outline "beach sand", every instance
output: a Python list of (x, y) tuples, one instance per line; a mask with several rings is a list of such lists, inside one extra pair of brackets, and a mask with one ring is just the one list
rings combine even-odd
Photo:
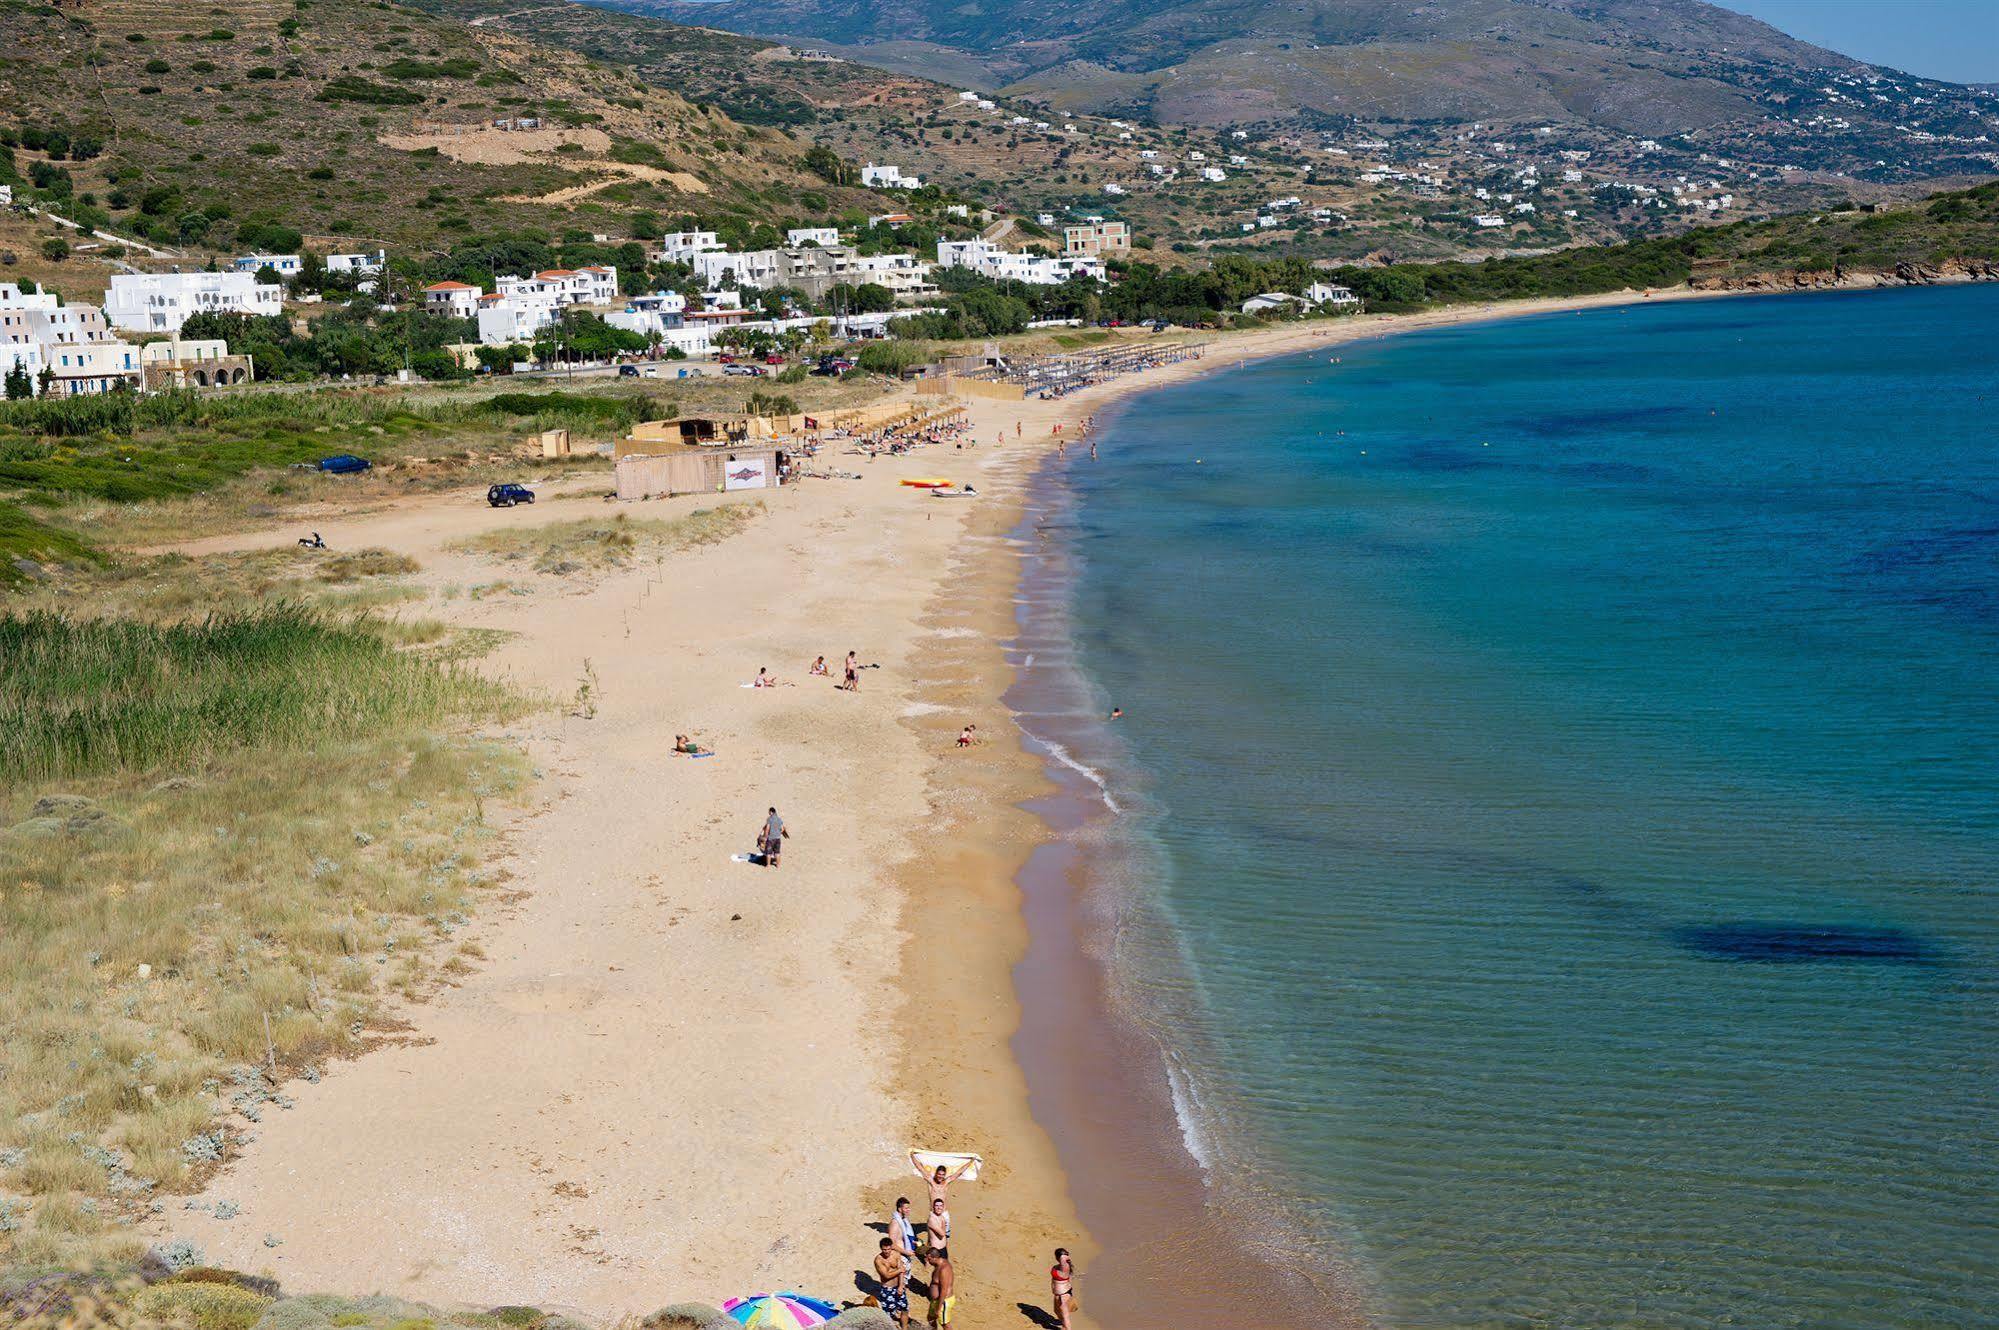
[[(1006, 538), (1059, 420), (1070, 427), (1123, 395), (1261, 357), (1417, 327), (1638, 299), (1631, 295), (1404, 317), (1319, 321), (1217, 339), (1204, 356), (1046, 403), (969, 402), (976, 446), (871, 462), (828, 449), (817, 464), (862, 472), (758, 496), (765, 510), (735, 537), (585, 580), (535, 575), (449, 546), (477, 530), (594, 515), (615, 505), (558, 495), (603, 486), (602, 478), (564, 481), (536, 508), (490, 511), (473, 491), (426, 496), (362, 515), (314, 519), (335, 549), (379, 545), (416, 557), (430, 615), (512, 635), (481, 665), (562, 702), (514, 729), (544, 777), (505, 835), (505, 889), (470, 930), (487, 957), (463, 981), (400, 1013), (407, 1035), (289, 1091), (297, 1108), (270, 1111), (199, 1200), (239, 1206), (228, 1221), (172, 1203), (155, 1232), (195, 1240), (211, 1263), (275, 1274), (289, 1291), (379, 1292), (450, 1304), (532, 1303), (606, 1321), (671, 1303), (783, 1288), (854, 1301), (895, 1195), (924, 1196), (903, 1157), (908, 1147), (980, 1151), (988, 1171), (951, 1193), (961, 1326), (1019, 1326), (1047, 1305), (1050, 1252), (1059, 1243), (1077, 1252), (1086, 1319), (1092, 1309), (1087, 1272), (1096, 1247), (1080, 1228), (1054, 1145), (1035, 1120), (1011, 1043), (1021, 1018), (1012, 975), (1028, 944), (1015, 877), (1048, 830), (1019, 804), (1052, 788), (1002, 705), (1020, 554)], [(737, 862), (773, 803), (793, 831), (780, 869)], [(873, 663), (853, 696), (805, 673), (815, 654), (838, 666), (849, 648)], [(935, 500), (896, 482), (928, 474), (976, 484), (980, 500)], [(192, 553), (290, 544), (289, 527), (184, 545)], [(533, 594), (445, 598), (445, 590), (504, 578), (536, 586)], [(671, 517), (714, 501), (683, 499), (614, 507), (637, 518)], [(719, 750), (697, 761), (668, 752), (679, 731)], [(960, 751), (952, 741), (970, 721), (986, 742)], [(765, 665), (788, 686), (742, 688)], [(592, 678), (594, 714), (567, 702)]]

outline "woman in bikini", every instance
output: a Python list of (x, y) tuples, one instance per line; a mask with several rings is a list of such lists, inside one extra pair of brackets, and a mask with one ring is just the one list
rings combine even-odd
[(1075, 1276), (1072, 1260), (1067, 1248), (1056, 1248), (1054, 1255), (1054, 1264), (1050, 1270), (1052, 1300), (1057, 1321), (1063, 1330), (1070, 1330), (1076, 1305), (1073, 1287)]
[(810, 676), (823, 677), (829, 677), (829, 672), (824, 655), (816, 656), (808, 672)]

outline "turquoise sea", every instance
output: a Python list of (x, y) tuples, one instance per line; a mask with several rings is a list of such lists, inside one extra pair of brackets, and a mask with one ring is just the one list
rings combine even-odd
[(1101, 452), (1057, 463), (1079, 714), (1124, 707), (1124, 719), (1066, 739), (1114, 792), (1115, 935), (1102, 940), (1120, 996), (1172, 1063), (1176, 1105), (1215, 1200), (1287, 1260), (1338, 1269), (1383, 1327), (1999, 1327), (1999, 288), (1952, 288), (1652, 304), (1425, 331), (1244, 367), (1138, 397), (1101, 431)]

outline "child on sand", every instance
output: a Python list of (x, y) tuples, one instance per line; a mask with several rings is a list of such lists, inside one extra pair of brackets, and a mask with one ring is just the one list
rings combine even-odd
[(703, 755), (713, 751), (704, 747), (687, 735), (676, 734), (673, 749), (675, 753), (693, 756)]
[(968, 748), (976, 742), (976, 724), (967, 724), (957, 738), (957, 747), (962, 748)]

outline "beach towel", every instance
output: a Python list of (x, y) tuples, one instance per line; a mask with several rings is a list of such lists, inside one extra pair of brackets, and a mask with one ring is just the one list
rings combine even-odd
[(953, 1174), (963, 1165), (970, 1164), (958, 1178), (962, 1181), (976, 1181), (983, 1164), (982, 1157), (975, 1153), (966, 1153), (931, 1151), (912, 1149), (908, 1154), (914, 1171), (920, 1176), (928, 1178), (940, 1164)]

